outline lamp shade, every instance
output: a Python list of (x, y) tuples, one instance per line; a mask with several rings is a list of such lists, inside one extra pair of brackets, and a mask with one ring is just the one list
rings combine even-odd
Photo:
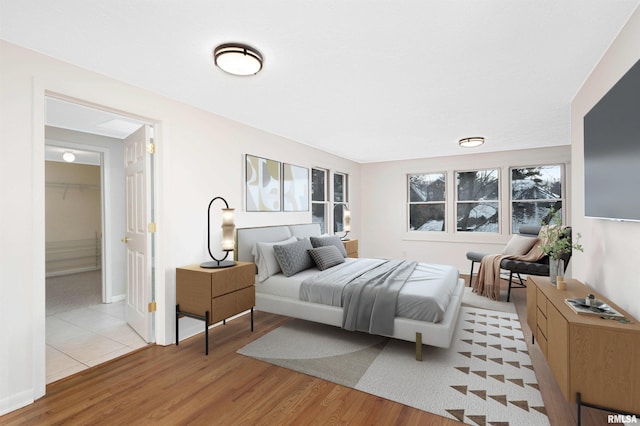
[(222, 208), (222, 250), (226, 251), (230, 251), (234, 250), (234, 232), (235, 228), (234, 221), (234, 208)]
[(351, 218), (349, 209), (345, 207), (343, 211), (343, 230), (347, 232), (351, 232), (350, 226)]

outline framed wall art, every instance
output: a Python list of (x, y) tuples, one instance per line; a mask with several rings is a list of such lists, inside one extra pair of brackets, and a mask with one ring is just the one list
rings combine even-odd
[(304, 167), (283, 163), (283, 192), (283, 210), (288, 212), (305, 211), (309, 211), (309, 169)]
[(245, 207), (247, 212), (266, 212), (281, 211), (281, 162), (246, 154), (246, 200)]

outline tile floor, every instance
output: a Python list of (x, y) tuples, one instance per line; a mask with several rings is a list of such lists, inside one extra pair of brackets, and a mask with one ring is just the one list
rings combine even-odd
[(46, 316), (46, 380), (47, 384), (109, 360), (141, 347), (146, 344), (125, 321), (125, 301), (108, 304), (96, 304)]

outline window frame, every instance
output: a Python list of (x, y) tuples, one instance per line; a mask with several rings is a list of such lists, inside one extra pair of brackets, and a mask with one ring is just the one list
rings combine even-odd
[[(406, 184), (407, 210), (407, 217), (406, 228), (407, 232), (424, 233), (434, 233), (439, 234), (446, 233), (449, 228), (449, 222), (448, 217), (449, 213), (448, 198), (449, 183), (448, 174), (445, 170), (438, 172), (407, 173), (405, 179)], [(433, 201), (411, 201), (411, 184), (410, 182), (411, 176), (418, 176), (420, 175), (442, 175), (444, 184), (443, 200)], [(438, 231), (432, 230), (428, 230), (411, 229), (411, 205), (444, 205), (444, 229)]]
[[(514, 230), (514, 203), (555, 203), (560, 202), (562, 206), (561, 211), (561, 215), (562, 223), (566, 223), (565, 219), (566, 215), (567, 200), (566, 199), (566, 163), (556, 162), (558, 163), (548, 163), (531, 165), (509, 166), (508, 170), (509, 174), (509, 229), (510, 234), (514, 234), (518, 232)], [(560, 173), (560, 198), (554, 199), (540, 199), (514, 200), (513, 195), (513, 169), (521, 169), (536, 168), (538, 167), (559, 167)], [(528, 224), (523, 225), (527, 226)]]
[[(337, 171), (332, 173), (331, 178), (331, 199), (330, 208), (332, 216), (331, 221), (333, 224), (333, 234), (340, 232), (344, 232), (344, 215), (339, 227), (336, 218), (336, 208), (339, 204), (349, 209), (349, 173), (337, 172)], [(336, 176), (341, 176), (343, 180), (342, 185), (342, 195), (343, 201), (336, 201)]]
[[(479, 235), (501, 235), (503, 228), (503, 215), (502, 209), (503, 205), (502, 198), (503, 183), (501, 167), (486, 167), (485, 168), (458, 170), (453, 170), (454, 190), (453, 212), (454, 220), (454, 233), (457, 234), (468, 235), (472, 234)], [(497, 203), (498, 220), (497, 223), (497, 231), (493, 232), (471, 231), (462, 231), (458, 229), (458, 206), (461, 204), (484, 204)], [(495, 171), (497, 174), (497, 192), (496, 190), (497, 199), (493, 200), (481, 200), (477, 199), (471, 200), (460, 200), (459, 193), (458, 176), (463, 173), (482, 172), (485, 171)]]
[[(327, 233), (328, 231), (327, 226), (330, 220), (329, 215), (329, 181), (330, 171), (327, 169), (319, 167), (311, 167), (311, 174), (311, 219), (313, 223), (319, 223), (321, 227), (321, 233)], [(324, 175), (323, 196), (323, 200), (314, 200), (314, 172), (322, 172)], [(323, 206), (323, 221), (318, 221), (314, 220), (314, 206)]]

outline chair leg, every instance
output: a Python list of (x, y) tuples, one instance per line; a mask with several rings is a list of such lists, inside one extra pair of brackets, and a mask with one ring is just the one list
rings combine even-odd
[(513, 271), (510, 271), (509, 278), (508, 292), (507, 301), (508, 303), (510, 300), (510, 296), (512, 285)]
[(473, 260), (471, 263), (471, 267), (469, 281), (469, 287), (473, 286), (472, 285), (473, 276), (474, 266), (475, 262)]

